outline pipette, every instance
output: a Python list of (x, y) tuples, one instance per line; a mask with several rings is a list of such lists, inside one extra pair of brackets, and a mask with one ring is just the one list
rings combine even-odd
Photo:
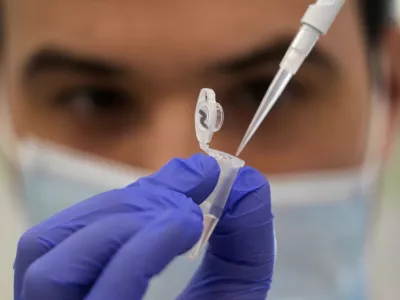
[(290, 81), (314, 47), (320, 36), (326, 34), (344, 3), (346, 0), (319, 0), (314, 4), (309, 6), (301, 21), (302, 26), (293, 41), (280, 64), (280, 68), (261, 102), (261, 103), (247, 130), (235, 156), (239, 156), (265, 118), (271, 110)]

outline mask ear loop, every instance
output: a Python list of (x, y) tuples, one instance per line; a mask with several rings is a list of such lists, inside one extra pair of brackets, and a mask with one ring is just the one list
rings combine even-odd
[(363, 173), (371, 173), (372, 170), (379, 175), (382, 171), (384, 164), (383, 153), (386, 142), (386, 136), (382, 134), (388, 130), (388, 122), (390, 111), (388, 91), (386, 85), (383, 70), (389, 66), (390, 62), (381, 52), (381, 50), (377, 50), (372, 52), (369, 58), (370, 62), (370, 70), (372, 86), (371, 93), (372, 93), (370, 115), (368, 126), (368, 132), (362, 168)]
[[(375, 85), (372, 91), (371, 108), (366, 146), (366, 150), (364, 153), (364, 160), (361, 169), (361, 189), (365, 194), (365, 200), (370, 207), (367, 211), (372, 212), (367, 215), (368, 225), (365, 232), (368, 232), (365, 248), (365, 260), (369, 262), (374, 261), (374, 255), (375, 229), (378, 224), (382, 207), (382, 201), (377, 201), (381, 196), (383, 189), (383, 177), (385, 164), (383, 154), (386, 141), (386, 135), (384, 134), (388, 129), (388, 121), (390, 108), (388, 99), (382, 99), (382, 90)], [(376, 288), (374, 284), (375, 280), (375, 264), (365, 262), (366, 270), (366, 279), (369, 293), (374, 294)], [(388, 96), (383, 94), (386, 98)]]
[(379, 98), (378, 89), (374, 88), (372, 92), (370, 115), (368, 126), (368, 131), (363, 162), (361, 168), (361, 179), (363, 187), (371, 185), (382, 174), (384, 165), (383, 151), (386, 141), (386, 137), (384, 134), (388, 128), (389, 106), (388, 101)]

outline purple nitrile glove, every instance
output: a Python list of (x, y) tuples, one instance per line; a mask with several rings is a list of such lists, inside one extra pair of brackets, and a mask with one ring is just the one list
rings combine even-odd
[[(205, 200), (215, 187), (219, 176), (219, 166), (213, 158), (205, 155), (195, 155), (186, 160), (174, 159), (152, 176), (143, 178), (128, 187), (100, 194), (71, 207), (27, 231), (20, 240), (15, 263), (15, 300), (45, 300), (50, 299), (65, 300), (70, 299), (103, 300), (115, 299), (124, 300), (141, 299), (145, 293), (150, 279), (161, 272), (175, 257), (188, 251), (199, 239), (202, 229), (202, 215), (198, 204)], [(271, 283), (275, 253), (275, 244), (269, 187), (265, 178), (255, 170), (245, 167), (240, 173), (232, 189), (225, 213), (215, 231), (201, 266), (180, 299), (265, 299)]]

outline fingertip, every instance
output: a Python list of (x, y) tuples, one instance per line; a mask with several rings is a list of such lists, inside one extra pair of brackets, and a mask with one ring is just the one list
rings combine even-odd
[[(170, 168), (174, 170), (173, 179), (177, 182), (185, 183), (181, 186), (181, 190), (185, 193), (187, 197), (191, 198), (195, 203), (200, 204), (209, 196), (214, 189), (218, 181), (220, 172), (220, 168), (215, 158), (198, 152), (187, 159), (176, 159), (170, 162), (175, 166)], [(181, 181), (176, 179), (181, 178)]]
[[(210, 250), (213, 254), (223, 258), (229, 261), (239, 261), (244, 262), (250, 265), (266, 265), (267, 269), (271, 268), (271, 258), (274, 254), (274, 236), (273, 217), (271, 201), (270, 186), (266, 177), (256, 170), (250, 167), (244, 167), (239, 174), (232, 188), (225, 211), (216, 228), (213, 235), (210, 240)], [(261, 269), (261, 273), (265, 272)]]
[(255, 169), (247, 166), (241, 169), (232, 187), (230, 195), (225, 209), (224, 218), (235, 218), (254, 215), (262, 215), (269, 218), (272, 216), (271, 195), (270, 186), (268, 181), (265, 176)]
[(193, 155), (187, 159), (187, 164), (193, 169), (198, 170), (199, 173), (205, 178), (207, 177), (213, 180), (218, 180), (220, 172), (220, 168), (218, 163), (214, 157), (202, 153), (198, 153)]
[(220, 172), (220, 168), (217, 161), (213, 157), (200, 153), (193, 155), (188, 159), (184, 161), (185, 167), (195, 174), (197, 178), (197, 184), (192, 186), (187, 189), (186, 195), (193, 200), (196, 204), (200, 205), (212, 192), (216, 186), (219, 178)]
[(240, 170), (238, 175), (233, 186), (232, 190), (243, 195), (242, 198), (246, 194), (254, 192), (262, 188), (264, 192), (270, 193), (270, 185), (266, 177), (261, 173), (255, 169), (249, 166), (245, 166)]
[(142, 178), (128, 187), (143, 187), (152, 185), (155, 187), (172, 190), (184, 194), (198, 204), (202, 203), (211, 193), (214, 189), (219, 179), (220, 168), (216, 160), (212, 157), (202, 154), (196, 154), (187, 159), (175, 158), (168, 163), (157, 172), (150, 176)]

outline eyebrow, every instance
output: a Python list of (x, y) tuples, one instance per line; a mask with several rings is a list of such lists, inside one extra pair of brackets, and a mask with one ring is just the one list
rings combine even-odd
[[(232, 58), (218, 64), (213, 68), (219, 71), (233, 73), (237, 73), (258, 67), (258, 66), (268, 64), (274, 64), (278, 65), (281, 61), (286, 53), (292, 42), (294, 36), (283, 36), (285, 37), (278, 38), (273, 42), (262, 46), (250, 52), (239, 57)], [(331, 73), (336, 73), (337, 69), (337, 65), (334, 58), (320, 48), (316, 46), (306, 59), (303, 64), (314, 65)]]
[(78, 55), (75, 53), (55, 48), (45, 48), (36, 52), (28, 61), (24, 67), (23, 75), (24, 79), (31, 79), (42, 73), (54, 71), (70, 71), (96, 77), (103, 77), (118, 76), (130, 72), (129, 68), (98, 58), (90, 57), (82, 55)]

